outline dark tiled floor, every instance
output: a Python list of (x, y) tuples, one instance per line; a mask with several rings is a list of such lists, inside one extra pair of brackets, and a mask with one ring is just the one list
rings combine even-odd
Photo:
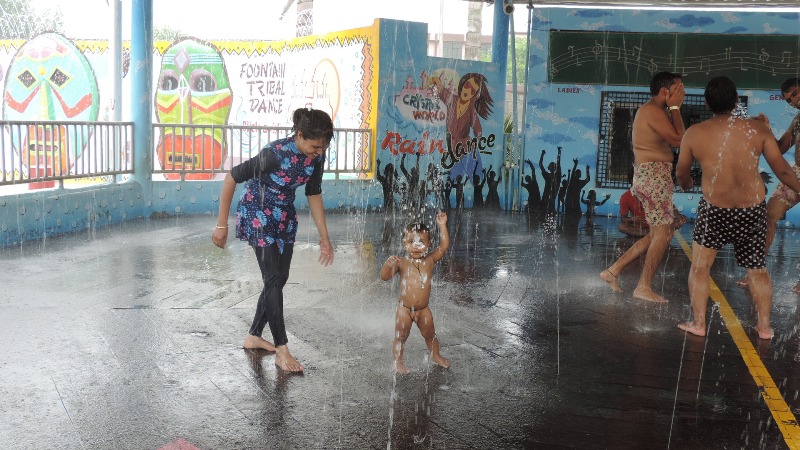
[[(381, 282), (376, 273), (390, 251), (397, 252), (401, 219), (385, 221), (380, 213), (328, 214), (337, 249), (335, 265), (324, 269), (316, 263), (314, 223), (304, 216), (286, 295), (290, 349), (308, 367), (304, 376), (289, 376), (275, 369), (273, 353), (244, 351), (239, 345), (250, 323), (260, 287), (257, 265), (250, 249), (236, 240), (223, 252), (209, 243), (213, 217), (194, 217), (130, 222), (119, 226), (0, 250), (4, 294), (0, 299), (0, 449), (117, 449), (430, 448), (487, 449), (504, 448), (715, 449), (790, 448), (784, 436), (729, 331), (714, 308), (708, 340), (686, 336), (674, 326), (688, 317), (687, 257), (675, 238), (655, 283), (669, 305), (646, 304), (630, 297), (641, 263), (635, 263), (621, 275), (626, 294), (613, 294), (596, 275), (633, 241), (618, 234), (615, 219), (597, 219), (594, 224), (532, 221), (519, 214), (466, 212), (450, 216), (453, 248), (435, 273), (432, 306), (443, 354), (453, 362), (449, 371), (427, 365), (423, 340), (414, 329), (405, 352), (413, 374), (399, 378), (392, 375), (390, 347), (398, 282)], [(742, 274), (727, 251), (721, 252), (712, 274), (790, 410), (800, 412), (797, 295), (790, 292), (797, 278), (798, 245), (794, 230), (780, 231), (769, 263), (775, 278), (774, 341), (755, 340), (750, 296), (733, 282)], [(689, 239), (691, 223), (680, 231)]]

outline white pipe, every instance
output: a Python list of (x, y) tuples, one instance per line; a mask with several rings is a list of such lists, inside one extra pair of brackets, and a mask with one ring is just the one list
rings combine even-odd
[(444, 0), (440, 0), (440, 5), (439, 28), (439, 41), (438, 45), (437, 56), (444, 57), (443, 50), (444, 41), (443, 36), (443, 30), (444, 4)]
[(112, 115), (113, 121), (122, 121), (122, 80), (123, 76), (122, 71), (122, 13), (121, 0), (110, 0), (113, 27), (110, 42), (110, 58), (111, 69), (109, 75), (113, 80), (113, 98), (111, 99)]

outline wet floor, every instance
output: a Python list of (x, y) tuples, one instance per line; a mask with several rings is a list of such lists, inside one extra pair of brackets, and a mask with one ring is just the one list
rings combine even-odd
[[(405, 449), (409, 448), (486, 449), (590, 448), (605, 449), (781, 449), (799, 446), (795, 415), (800, 413), (800, 357), (796, 284), (800, 251), (796, 230), (780, 230), (768, 262), (775, 279), (773, 322), (777, 337), (769, 343), (755, 338), (753, 308), (748, 294), (734, 283), (742, 274), (729, 250), (721, 252), (711, 273), (725, 304), (712, 310), (708, 339), (685, 335), (674, 326), (689, 317), (687, 278), (689, 259), (676, 237), (656, 278), (655, 289), (672, 302), (665, 305), (648, 304), (631, 297), (642, 263), (637, 261), (620, 275), (625, 294), (613, 294), (597, 275), (634, 241), (616, 231), (616, 219), (596, 218), (595, 223), (531, 220), (522, 214), (465, 212), (450, 214), (451, 250), (435, 271), (431, 305), (443, 355), (453, 363), (448, 371), (429, 364), (420, 332), (413, 330), (405, 352), (411, 375), (393, 376), (391, 350), (398, 282), (380, 282), (377, 270), (389, 254), (398, 252), (401, 222), (378, 213), (328, 214), (329, 229), (337, 250), (334, 265), (325, 269), (318, 265), (313, 221), (304, 216), (285, 298), (290, 350), (307, 367), (304, 376), (288, 375), (274, 367), (274, 353), (246, 351), (239, 346), (250, 324), (260, 288), (260, 275), (251, 249), (233, 238), (225, 251), (211, 246), (212, 216), (132, 221), (122, 225), (5, 248), (0, 253), (4, 295), (0, 297), (0, 449)], [(690, 242), (691, 222), (679, 231)]]

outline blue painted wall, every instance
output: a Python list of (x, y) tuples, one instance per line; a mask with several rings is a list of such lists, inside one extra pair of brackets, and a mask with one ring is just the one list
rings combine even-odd
[[(376, 106), (378, 117), (375, 129), (375, 152), (384, 169), (389, 162), (397, 166), (406, 152), (406, 168), (414, 164), (416, 149), (423, 149), (419, 164), (423, 175), (431, 164), (450, 174), (469, 174), (479, 157), (481, 167), (499, 168), (504, 162), (504, 151), (501, 139), (505, 99), (505, 69), (490, 63), (462, 61), (427, 56), (427, 25), (418, 23), (379, 20), (379, 77)], [(704, 33), (771, 34), (791, 34), (800, 29), (799, 15), (766, 13), (611, 10), (588, 10), (538, 7), (534, 12), (530, 53), (531, 68), (529, 80), (524, 156), (537, 162), (542, 149), (546, 150), (545, 164), (553, 160), (557, 146), (563, 147), (562, 164), (565, 173), (576, 158), (581, 169), (589, 164), (592, 180), (596, 179), (598, 132), (601, 91), (606, 90), (648, 90), (645, 86), (572, 85), (548, 83), (548, 34), (551, 29), (570, 30), (693, 33), (701, 40)], [(169, 182), (147, 180), (144, 186), (134, 181), (108, 187), (34, 192), (3, 196), (0, 200), (0, 246), (62, 233), (79, 232), (131, 219), (165, 215), (208, 215), (211, 224), (216, 213), (220, 186), (218, 181)], [(445, 142), (448, 132), (445, 117), (438, 113), (449, 107), (430, 85), (432, 75), (455, 86), (463, 75), (479, 73), (485, 78), (485, 88), (494, 101), (491, 113), (478, 119), (482, 131), (470, 130), (472, 138), (494, 136), (493, 144), (470, 156), (448, 154)], [(375, 180), (351, 181), (326, 181), (324, 187), (326, 207), (346, 210), (383, 208), (383, 187)], [(774, 130), (785, 130), (795, 112), (778, 97), (778, 82), (773, 90), (751, 90), (739, 93), (749, 96), (749, 114), (764, 113), (770, 117)], [(611, 200), (597, 210), (598, 214), (616, 214), (622, 189), (599, 189), (598, 196), (611, 195)], [(676, 194), (676, 206), (692, 217), (699, 195)], [(472, 207), (476, 192), (468, 182), (464, 188), (464, 206)], [(800, 222), (800, 211), (791, 210), (784, 225), (795, 226)], [(518, 187), (511, 183), (498, 185), (500, 199), (508, 198), (507, 191)], [(518, 200), (523, 207), (527, 195), (523, 189)], [(297, 202), (300, 210), (307, 209), (302, 199)], [(392, 194), (396, 202), (402, 201), (402, 194)], [(689, 93), (702, 94), (701, 89), (689, 89)], [(791, 151), (785, 156), (792, 161), (795, 153)], [(768, 187), (771, 192), (777, 185), (774, 181)]]
[[(427, 28), (425, 24), (388, 21), (381, 24), (381, 57), (379, 85), (379, 116), (376, 144), (376, 157), (381, 163), (380, 168), (382, 175), (390, 163), (397, 170), (400, 192), (392, 193), (393, 200), (399, 208), (447, 209), (448, 200), (452, 207), (456, 206), (456, 188), (452, 189), (446, 198), (437, 198), (433, 192), (424, 201), (410, 198), (408, 188), (409, 182), (402, 169), (410, 173), (413, 168), (418, 168), (419, 177), (424, 180), (430, 175), (445, 185), (471, 180), (474, 173), (482, 174), (483, 169), (497, 170), (503, 164), (504, 152), (502, 123), (504, 114), (505, 82), (504, 72), (492, 63), (458, 60), (427, 56)], [(477, 192), (470, 181), (463, 187), (464, 207), (472, 207)], [(472, 125), (456, 127), (449, 124), (450, 117), (460, 117), (462, 121), (471, 121)], [(480, 195), (488, 196), (488, 187), (484, 187)], [(464, 109), (459, 109), (458, 103), (463, 101)], [(480, 104), (486, 107), (480, 115)], [(385, 206), (381, 196), (380, 206)], [(478, 89), (477, 93), (469, 87)]]
[[(565, 84), (548, 82), (548, 54), (550, 30), (662, 33), (692, 33), (698, 41), (704, 39), (704, 34), (746, 35), (750, 34), (797, 35), (800, 25), (798, 14), (719, 11), (595, 10), (552, 8), (535, 9), (530, 52), (531, 66), (528, 87), (526, 138), (526, 156), (537, 163), (542, 149), (546, 151), (545, 164), (554, 161), (557, 147), (563, 147), (562, 164), (563, 172), (572, 167), (574, 158), (578, 160), (578, 167), (583, 171), (588, 164), (593, 180), (586, 186), (587, 190), (595, 187), (600, 117), (601, 96), (603, 91), (626, 91), (649, 92), (649, 86), (629, 86), (594, 84)], [(779, 137), (787, 128), (798, 111), (785, 103), (780, 97), (780, 84), (789, 76), (775, 76), (773, 88), (767, 90), (739, 89), (739, 94), (748, 96), (748, 115), (766, 114), (770, 118), (772, 128)], [(597, 208), (598, 215), (617, 215), (619, 198), (625, 190), (597, 188), (598, 199), (608, 194), (612, 196), (606, 204)], [(689, 217), (694, 217), (700, 194), (675, 193), (675, 206)], [(791, 209), (782, 225), (796, 227), (800, 222), (800, 208)], [(799, 55), (792, 54), (794, 76), (800, 76)], [(704, 73), (695, 72), (688, 76), (704, 85), (706, 80)], [(779, 183), (774, 176), (767, 189), (771, 193)], [(703, 94), (702, 88), (688, 88), (687, 94)], [(736, 82), (738, 70), (733, 68), (727, 75)], [(793, 148), (784, 156), (792, 163), (795, 157)], [(762, 157), (761, 169), (772, 173)], [(540, 183), (544, 183), (541, 174), (537, 174)]]
[[(408, 164), (414, 164), (420, 141), (428, 149), (419, 157), (423, 172), (431, 165), (448, 167), (442, 173), (457, 170), (464, 156), (447, 153), (445, 144), (447, 131), (444, 112), (446, 106), (429, 87), (428, 78), (434, 74), (446, 82), (458, 83), (458, 77), (471, 73), (480, 73), (485, 80), (484, 90), (494, 98), (493, 111), (478, 120), (482, 126), (482, 134), (502, 136), (501, 129), (505, 88), (501, 70), (488, 63), (427, 57), (427, 24), (380, 19), (376, 22), (378, 42), (372, 42), (369, 36), (364, 38), (369, 46), (378, 48), (377, 57), (379, 61), (377, 90), (363, 94), (371, 101), (361, 103), (377, 110), (377, 122), (369, 125), (375, 134), (376, 154), (384, 165), (391, 163), (399, 167), (403, 153), (411, 155)], [(211, 224), (218, 208), (220, 181), (163, 181), (146, 174), (131, 181), (105, 187), (29, 191), (0, 197), (0, 245), (4, 246), (64, 233), (78, 232), (138, 218), (157, 216), (208, 215)], [(325, 208), (345, 211), (383, 208), (382, 184), (371, 179), (338, 181), (326, 180), (323, 185)], [(481, 164), (499, 166), (502, 157), (500, 136), (491, 145), (482, 145), (484, 151), (477, 155)], [(307, 210), (307, 205), (303, 199), (298, 199), (298, 210)], [(359, 90), (348, 85), (342, 92), (346, 93)], [(345, 102), (359, 104), (358, 99), (346, 98)], [(471, 205), (473, 197), (467, 192), (467, 206)], [(402, 200), (399, 192), (395, 196), (398, 203)], [(98, 67), (106, 67), (105, 63), (97, 61)], [(362, 111), (368, 117), (371, 111)]]

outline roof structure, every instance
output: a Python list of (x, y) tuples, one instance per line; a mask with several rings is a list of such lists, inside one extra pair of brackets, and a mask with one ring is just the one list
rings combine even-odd
[(649, 7), (692, 8), (746, 8), (761, 9), (796, 8), (800, 13), (800, 0), (565, 0), (512, 0), (515, 5), (552, 6), (579, 7), (628, 7), (632, 8)]

